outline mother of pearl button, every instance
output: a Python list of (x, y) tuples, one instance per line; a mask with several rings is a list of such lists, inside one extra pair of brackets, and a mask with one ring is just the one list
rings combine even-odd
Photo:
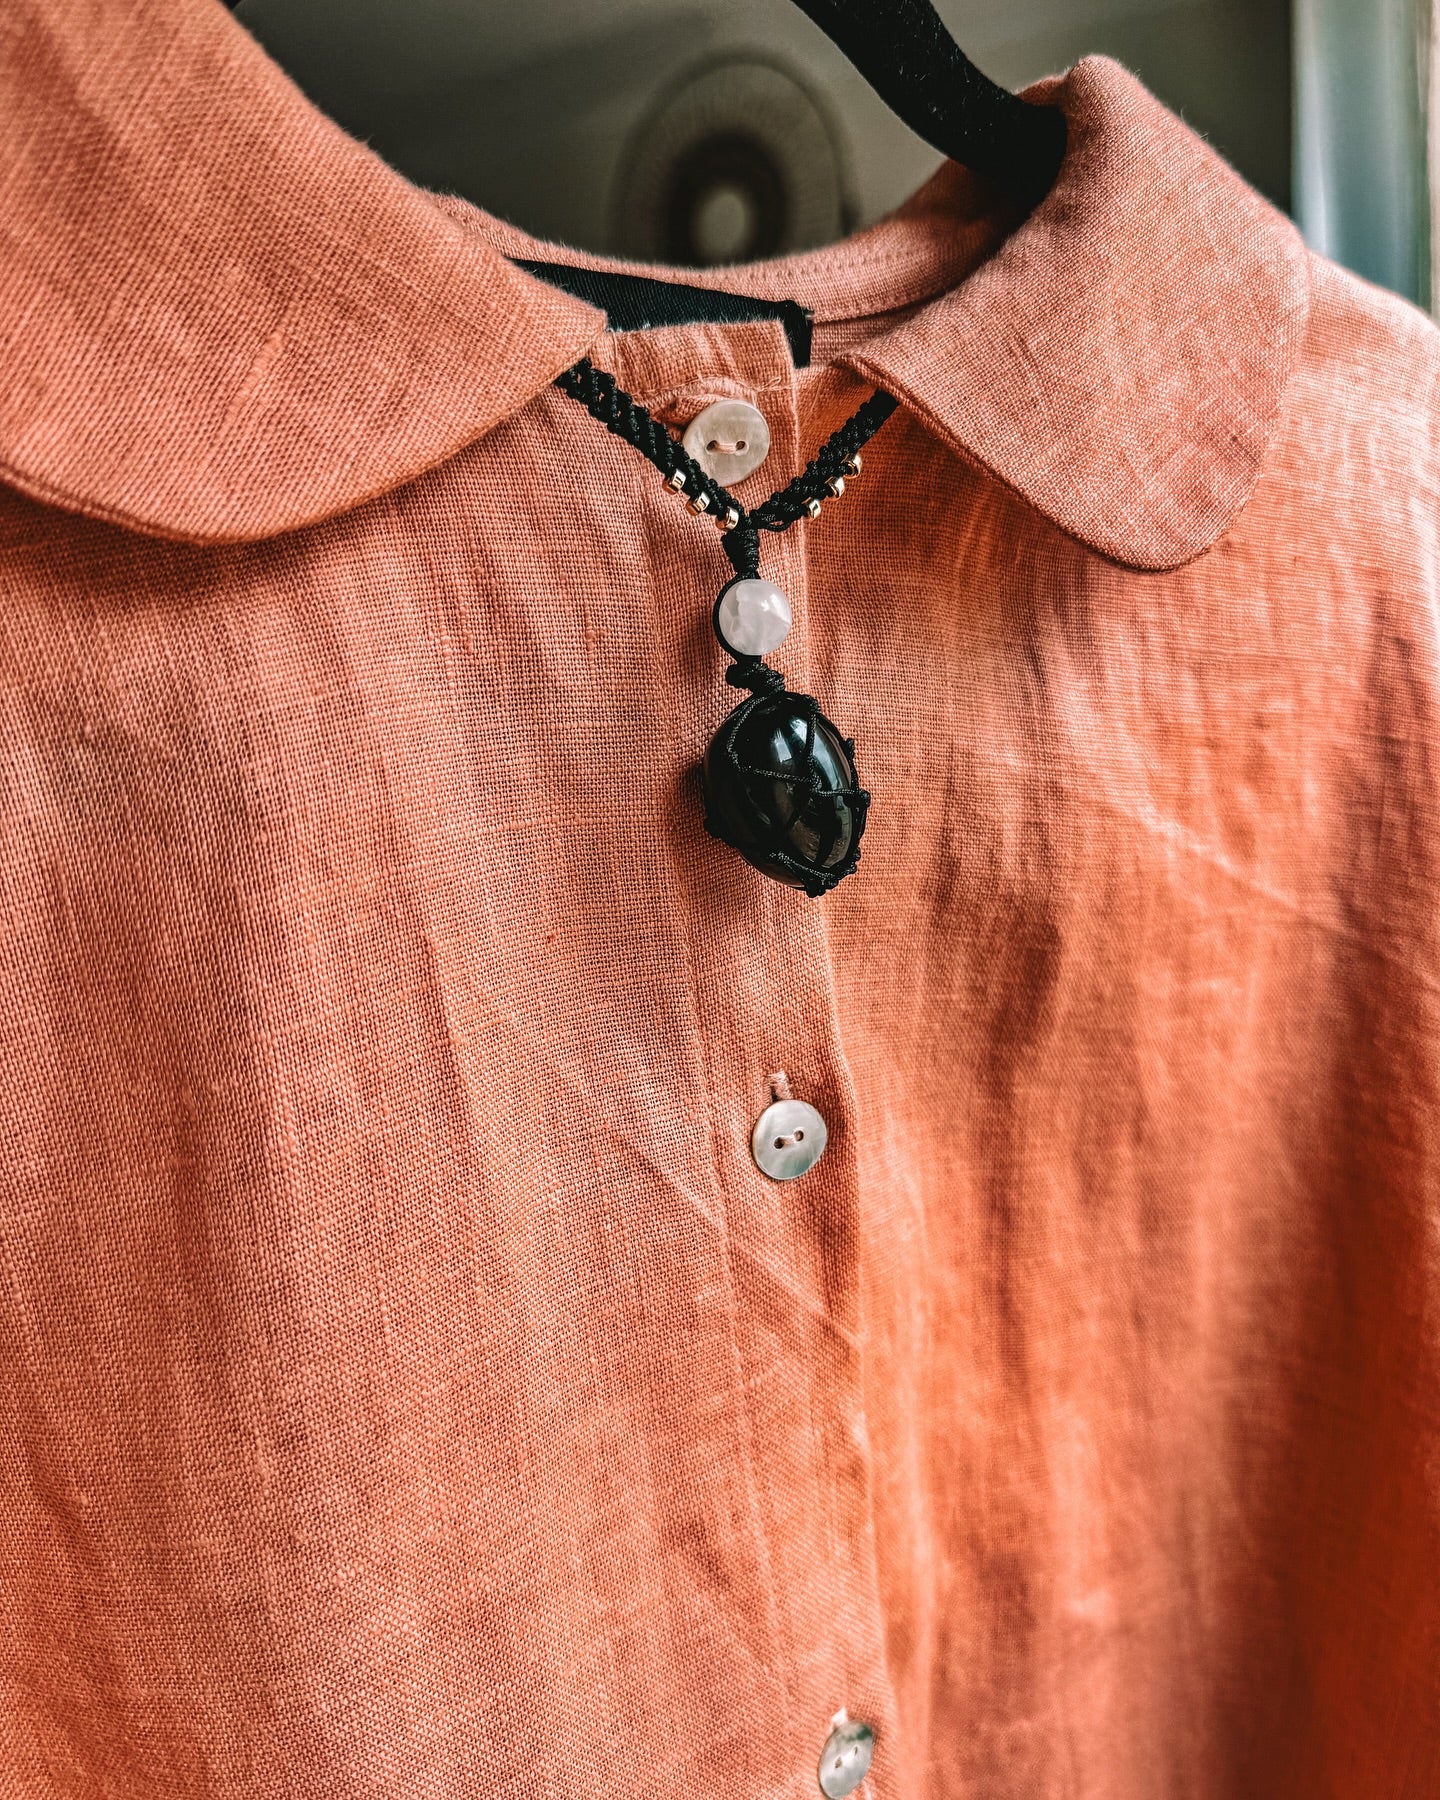
[(874, 1747), (874, 1733), (869, 1725), (861, 1721), (852, 1721), (840, 1714), (823, 1749), (818, 1770), (819, 1786), (827, 1800), (845, 1800), (863, 1781), (870, 1768)]
[(717, 601), (714, 616), (715, 629), (723, 644), (738, 656), (764, 656), (778, 647), (788, 635), (792, 622), (791, 605), (787, 596), (772, 583), (757, 577), (741, 577), (729, 583), (722, 591)]
[(684, 432), (682, 440), (685, 449), (715, 481), (728, 486), (750, 474), (764, 462), (770, 447), (769, 427), (764, 415), (749, 403), (737, 400), (720, 400), (708, 406), (692, 420)]
[(777, 1181), (791, 1180), (807, 1172), (818, 1161), (825, 1150), (828, 1136), (825, 1120), (818, 1110), (807, 1103), (791, 1099), (774, 1102), (762, 1112), (752, 1132), (752, 1154), (757, 1165), (764, 1174)]

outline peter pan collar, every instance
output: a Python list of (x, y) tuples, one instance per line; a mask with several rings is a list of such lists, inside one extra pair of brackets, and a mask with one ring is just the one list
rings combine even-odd
[[(597, 340), (605, 320), (591, 308), (520, 272), (452, 207), (439, 206), (320, 114), (215, 0), (20, 0), (6, 12), (0, 78), (0, 478), (44, 501), (156, 535), (203, 543), (261, 539), (320, 520), (414, 478), (515, 413)], [(1048, 197), (961, 283), (837, 360), (893, 393), (959, 454), (985, 467), (1068, 533), (1110, 558), (1141, 569), (1174, 568), (1221, 536), (1254, 486), (1299, 348), (1308, 308), (1308, 257), (1293, 227), (1117, 65), (1095, 57), (1030, 96), (1062, 106), (1070, 124), (1066, 161)], [(748, 292), (783, 278), (784, 264), (745, 273)]]

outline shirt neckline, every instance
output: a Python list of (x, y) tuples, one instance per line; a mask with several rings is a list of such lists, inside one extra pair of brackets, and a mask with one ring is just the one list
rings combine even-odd
[[(160, 536), (203, 542), (258, 540), (325, 519), (412, 479), (513, 415), (601, 337), (604, 315), (513, 267), (510, 246), (537, 242), (413, 186), (321, 114), (215, 0), (103, 0), (78, 11), (61, 0), (29, 0), (19, 50), (0, 66), (0, 189), (7, 229), (0, 251), (0, 316), (12, 378), (0, 400), (0, 479), (46, 502)], [(1053, 189), (1023, 220), (1007, 219), (969, 175), (947, 165), (898, 213), (841, 244), (742, 270), (750, 290), (802, 300), (823, 321), (874, 316), (878, 328), (833, 359), (899, 399), (928, 429), (1092, 550), (1135, 568), (1174, 568), (1214, 543), (1244, 504), (1259, 473), (1305, 331), (1309, 260), (1292, 226), (1114, 62), (1092, 57), (1027, 96), (1066, 111), (1070, 145)]]

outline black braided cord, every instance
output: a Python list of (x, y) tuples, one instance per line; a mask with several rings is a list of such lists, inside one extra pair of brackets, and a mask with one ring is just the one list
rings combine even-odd
[[(870, 796), (852, 777), (846, 787), (822, 787), (812, 767), (816, 733), (823, 716), (811, 696), (787, 696), (788, 704), (805, 718), (804, 750), (789, 769), (752, 767), (738, 751), (737, 740), (750, 716), (771, 706), (785, 688), (784, 678), (757, 656), (740, 654), (720, 640), (731, 660), (725, 682), (751, 693), (727, 718), (710, 749), (739, 783), (755, 783), (772, 796), (782, 789), (790, 795), (791, 817), (751, 817), (748, 836), (763, 841), (761, 866), (818, 898), (856, 867)], [(679, 472), (684, 483), (674, 490), (692, 502), (704, 497), (709, 515), (722, 527), (722, 543), (738, 579), (758, 574), (759, 531), (781, 532), (809, 513), (811, 503), (825, 500), (832, 483), (853, 472), (851, 462), (897, 408), (895, 399), (878, 390), (821, 447), (801, 474), (754, 509), (746, 509), (693, 459), (678, 440), (606, 372), (583, 359), (556, 378), (556, 386), (583, 405), (608, 430), (636, 448), (668, 481)], [(794, 816), (821, 792), (850, 809), (849, 850), (831, 866), (798, 860), (786, 846)], [(715, 815), (707, 798), (706, 828), (755, 861), (756, 844), (734, 835)], [(841, 738), (840, 746), (853, 768), (854, 741)]]
[(718, 521), (735, 512), (738, 522), (723, 533), (724, 548), (738, 576), (752, 576), (758, 571), (758, 531), (782, 532), (806, 514), (809, 502), (826, 498), (830, 483), (845, 474), (850, 461), (894, 412), (898, 402), (878, 389), (821, 447), (801, 474), (754, 509), (747, 509), (691, 457), (680, 442), (637, 401), (617, 385), (614, 376), (583, 359), (556, 378), (555, 385), (584, 406), (606, 428), (641, 452), (667, 480), (678, 471), (684, 472), (684, 487), (676, 491), (691, 501), (704, 495)]

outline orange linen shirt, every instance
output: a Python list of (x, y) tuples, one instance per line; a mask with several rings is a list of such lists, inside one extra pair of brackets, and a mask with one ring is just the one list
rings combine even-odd
[[(814, 308), (815, 362), (797, 370), (774, 322), (625, 333), (505, 260), (546, 250), (465, 204), (419, 192), (322, 117), (213, 0), (13, 0), (0, 23), (0, 794), (4, 828), (0, 1205), (0, 1793), (13, 1800), (810, 1800), (830, 1719), (843, 1708), (877, 1734), (865, 1800), (1429, 1800), (1440, 1794), (1440, 800), (1436, 332), (1417, 312), (1307, 254), (1291, 226), (1113, 63), (1090, 59), (1040, 93), (1067, 112), (1070, 147), (1054, 191), (1021, 223), (951, 166), (892, 219), (818, 254), (697, 279)], [(728, 569), (716, 533), (550, 381), (586, 352), (676, 428), (717, 397), (753, 401), (774, 437), (742, 500), (780, 486), (876, 385), (901, 401), (844, 500), (761, 548), (797, 617), (776, 664), (853, 734), (873, 805), (859, 872), (817, 903), (767, 880), (703, 832), (695, 766), (731, 704), (708, 613)], [(753, 1165), (748, 1139), (779, 1069), (829, 1123), (824, 1160), (783, 1186)]]

